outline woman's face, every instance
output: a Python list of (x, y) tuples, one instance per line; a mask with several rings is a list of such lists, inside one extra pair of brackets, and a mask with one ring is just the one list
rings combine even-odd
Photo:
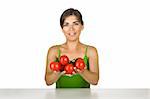
[(64, 34), (65, 35), (67, 40), (73, 41), (79, 39), (80, 34), (83, 29), (83, 26), (79, 21), (76, 16), (72, 15), (67, 17), (66, 18), (64, 21), (63, 27), (62, 30)]

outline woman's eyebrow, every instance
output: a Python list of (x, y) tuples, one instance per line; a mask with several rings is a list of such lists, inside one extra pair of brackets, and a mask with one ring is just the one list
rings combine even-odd
[(64, 22), (64, 24), (70, 24), (68, 22)]
[(81, 21), (76, 20), (78, 21), (74, 21), (73, 23), (79, 22)]
[[(76, 20), (78, 21), (73, 21), (73, 23), (79, 23), (81, 21)], [(64, 24), (69, 24), (69, 22), (64, 22)]]

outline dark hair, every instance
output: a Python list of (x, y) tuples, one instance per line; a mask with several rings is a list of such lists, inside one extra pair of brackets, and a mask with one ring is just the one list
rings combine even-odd
[(62, 14), (60, 18), (60, 25), (62, 29), (63, 27), (64, 20), (67, 18), (65, 17), (67, 17), (71, 15), (72, 15), (76, 16), (79, 22), (83, 25), (84, 23), (82, 19), (82, 15), (81, 14), (77, 9), (70, 8), (66, 10), (62, 13)]

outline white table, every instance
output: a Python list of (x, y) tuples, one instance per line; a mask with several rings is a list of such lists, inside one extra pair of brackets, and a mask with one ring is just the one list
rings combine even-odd
[(0, 89), (0, 99), (150, 99), (149, 94), (150, 94), (150, 90), (146, 89)]

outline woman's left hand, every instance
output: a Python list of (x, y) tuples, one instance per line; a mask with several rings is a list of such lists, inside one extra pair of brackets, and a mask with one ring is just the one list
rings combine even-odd
[(87, 66), (85, 66), (84, 69), (81, 70), (76, 68), (75, 66), (74, 68), (75, 72), (80, 74), (84, 72), (87, 68)]

